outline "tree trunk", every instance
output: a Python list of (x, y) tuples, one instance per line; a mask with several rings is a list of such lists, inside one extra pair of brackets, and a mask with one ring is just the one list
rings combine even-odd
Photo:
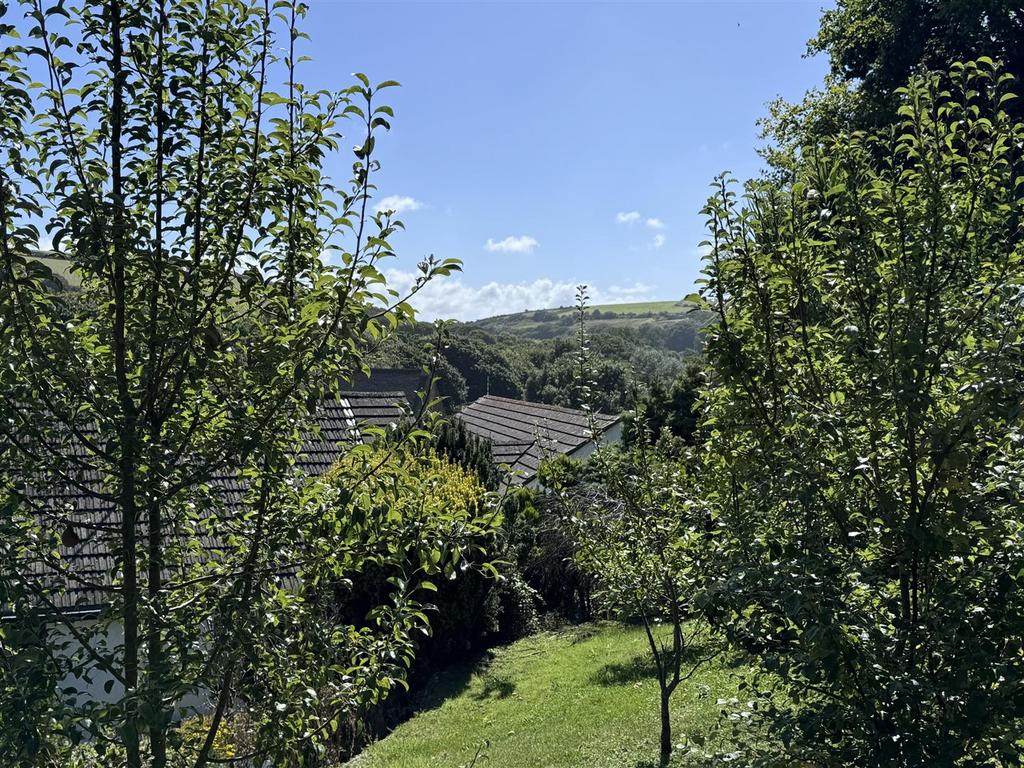
[(669, 764), (672, 750), (672, 742), (669, 701), (671, 693), (664, 687), (661, 689), (660, 706), (661, 727), (660, 734), (660, 764), (663, 768)]

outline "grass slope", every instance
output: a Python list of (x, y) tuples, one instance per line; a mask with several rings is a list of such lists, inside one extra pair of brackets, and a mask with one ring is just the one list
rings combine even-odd
[[(449, 670), (434, 679), (419, 713), (348, 765), (360, 768), (458, 768), (469, 765), (484, 743), (476, 768), (631, 768), (656, 764), (658, 731), (657, 690), (643, 632), (638, 629), (606, 624), (558, 633), (543, 633), (498, 650), (488, 664)], [(723, 665), (712, 663), (680, 686), (673, 697), (674, 738), (706, 734), (719, 716), (715, 698), (736, 696), (736, 679)]]

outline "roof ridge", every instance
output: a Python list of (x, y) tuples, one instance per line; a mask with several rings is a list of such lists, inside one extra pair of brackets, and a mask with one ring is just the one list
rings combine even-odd
[[(483, 400), (488, 399), (531, 406), (547, 410), (551, 410), (559, 412), (566, 412), (585, 416), (588, 412), (584, 409), (574, 408), (554, 404), (544, 403), (522, 399), (517, 399), (494, 395), (487, 394), (468, 404), (464, 407), (469, 407)], [(621, 418), (621, 414), (616, 415), (608, 414), (598, 411), (593, 411), (593, 414), (598, 417), (616, 420)]]

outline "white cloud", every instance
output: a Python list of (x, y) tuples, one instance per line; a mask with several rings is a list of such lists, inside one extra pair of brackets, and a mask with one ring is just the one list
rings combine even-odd
[(660, 230), (665, 228), (664, 222), (658, 218), (654, 217), (648, 217), (645, 222), (646, 226), (650, 228)]
[[(419, 319), (452, 318), (467, 321), (495, 315), (515, 313), (523, 311), (574, 305), (578, 280), (557, 281), (545, 277), (528, 282), (510, 283), (491, 282), (480, 286), (467, 285), (457, 277), (434, 279), (412, 298), (411, 303), (417, 310)], [(651, 300), (653, 287), (640, 283), (629, 286), (610, 286), (606, 291), (594, 286), (588, 287), (592, 305)], [(386, 272), (388, 287), (397, 290), (403, 297), (413, 284), (417, 273), (393, 269)]]
[(643, 283), (636, 283), (631, 286), (609, 286), (607, 291), (598, 291), (601, 301), (593, 303), (610, 304), (620, 304), (631, 301), (650, 301), (652, 294), (653, 286), (644, 285)]
[(652, 249), (660, 249), (665, 243), (667, 239), (665, 235), (659, 233), (655, 235), (651, 245)]
[(375, 207), (375, 212), (390, 210), (397, 214), (401, 214), (410, 211), (416, 211), (423, 207), (423, 203), (410, 196), (392, 195), (384, 198), (377, 203)]
[(538, 241), (532, 237), (524, 235), (522, 236), (509, 236), (499, 241), (489, 238), (485, 244), (486, 250), (493, 252), (528, 253), (532, 252), (534, 248), (539, 246)]
[(638, 211), (631, 211), (629, 212), (618, 212), (616, 215), (616, 222), (620, 224), (626, 224), (630, 225), (634, 224), (640, 220), (641, 216)]

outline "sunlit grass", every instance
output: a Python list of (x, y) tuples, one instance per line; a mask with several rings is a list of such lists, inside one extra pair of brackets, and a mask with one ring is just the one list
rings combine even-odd
[[(657, 687), (642, 630), (609, 624), (535, 636), (498, 650), (490, 662), (450, 670), (434, 678), (419, 713), (352, 763), (359, 768), (456, 768), (469, 765), (479, 750), (476, 768), (629, 768), (656, 763), (658, 731)], [(707, 735), (718, 718), (717, 698), (736, 696), (736, 678), (721, 662), (712, 662), (679, 687), (674, 696), (673, 718), (676, 737)]]

